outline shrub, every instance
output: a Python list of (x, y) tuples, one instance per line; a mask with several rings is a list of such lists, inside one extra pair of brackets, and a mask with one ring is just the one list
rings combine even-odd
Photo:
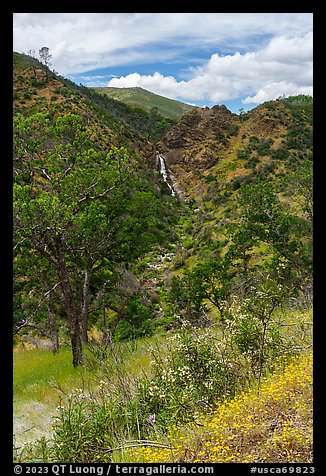
[(224, 144), (222, 145), (227, 145), (229, 141), (228, 140), (224, 133), (223, 134), (222, 130), (217, 130), (219, 131), (216, 131), (215, 135), (218, 142)]
[(164, 358), (159, 352), (154, 352), (153, 370), (153, 378), (140, 381), (139, 386), (141, 394), (140, 402), (143, 415), (155, 415), (157, 425), (163, 429), (172, 424), (180, 424), (192, 421), (199, 410), (206, 411), (210, 408), (215, 406), (218, 402), (235, 394), (239, 376), (234, 370), (232, 365), (224, 353), (223, 345), (215, 342), (214, 331), (208, 329), (201, 331), (197, 330), (185, 321), (180, 331), (170, 338), (168, 342), (169, 348)]
[(212, 182), (216, 183), (217, 181), (217, 180), (216, 176), (212, 175), (213, 174), (209, 174), (205, 177), (205, 181), (208, 183)]
[(153, 331), (153, 326), (152, 322), (153, 314), (153, 305), (150, 300), (145, 302), (144, 298), (140, 294), (136, 294), (129, 299), (129, 300), (123, 314), (123, 319), (118, 324), (113, 334), (113, 340), (118, 341), (133, 339), (145, 336), (152, 335)]
[(153, 329), (151, 325), (148, 321), (144, 321), (142, 324), (136, 325), (132, 323), (125, 320), (120, 321), (115, 330), (113, 336), (113, 341), (120, 341), (134, 339), (148, 335), (152, 335)]
[(246, 148), (237, 151), (237, 158), (241, 160), (248, 160), (250, 157), (251, 151), (251, 147), (249, 146), (244, 147)]
[(182, 243), (183, 247), (187, 250), (191, 249), (194, 245), (194, 243), (193, 238), (189, 236), (185, 236), (183, 239)]
[(273, 150), (271, 155), (272, 159), (277, 160), (286, 160), (288, 159), (290, 154), (286, 148), (278, 148), (280, 149)]
[(153, 431), (153, 424), (144, 417), (139, 404), (137, 385), (137, 377), (134, 362), (137, 346), (131, 344), (105, 343), (89, 345), (85, 356), (86, 364), (90, 372), (94, 373), (97, 385), (96, 389), (87, 394), (85, 386), (72, 392), (59, 407), (54, 426), (54, 434), (52, 444), (52, 461), (59, 462), (76, 462), (80, 463), (107, 462), (111, 461), (112, 449), (125, 444), (127, 440), (139, 440), (150, 436)]
[(263, 165), (258, 172), (259, 176), (262, 177), (266, 177), (268, 174), (273, 173), (277, 166), (277, 163), (273, 160), (270, 161), (270, 162)]
[(240, 175), (234, 178), (230, 183), (231, 189), (233, 190), (237, 190), (241, 187), (250, 184), (254, 180), (253, 176), (250, 174), (246, 174), (248, 175)]
[(216, 410), (205, 415), (199, 415), (193, 425), (179, 429), (171, 426), (166, 448), (139, 448), (133, 451), (132, 462), (151, 463), (169, 463), (173, 462), (200, 463), (306, 463), (313, 462), (312, 447), (312, 353), (300, 355), (286, 366), (284, 370), (281, 366), (275, 370), (275, 374), (264, 381), (259, 393), (254, 389), (238, 395), (233, 399), (220, 405)]
[(238, 312), (233, 312), (232, 317), (228, 322), (228, 332), (230, 333), (232, 342), (241, 353), (245, 354), (248, 361), (255, 375), (259, 376), (260, 370), (270, 365), (275, 357), (279, 354), (280, 350), (279, 346), (282, 342), (280, 327), (275, 321), (266, 327), (263, 320), (258, 317), (243, 311)]
[(81, 390), (69, 396), (67, 404), (59, 407), (59, 415), (56, 419), (53, 445), (54, 461), (59, 462), (83, 463), (106, 462), (111, 461), (112, 448), (117, 447), (121, 441), (139, 436), (139, 422), (141, 418), (136, 400), (129, 398), (114, 399), (106, 392), (101, 396), (88, 396)]
[(256, 156), (251, 156), (250, 158), (249, 156), (247, 163), (245, 164), (245, 168), (249, 168), (254, 169), (259, 162), (259, 158)]
[(274, 358), (281, 354), (284, 349), (281, 333), (281, 322), (277, 320), (275, 316), (276, 312), (291, 294), (291, 289), (283, 285), (280, 279), (276, 280), (268, 274), (261, 274), (254, 277), (251, 283), (250, 290), (242, 300), (241, 305), (234, 309), (232, 313), (232, 317), (227, 320), (227, 328), (231, 341), (241, 353), (245, 355), (247, 360), (251, 367), (255, 377), (257, 377), (259, 382), (264, 371), (271, 367)]
[(57, 457), (58, 461), (71, 462), (94, 462), (93, 455), (96, 454), (94, 446), (99, 445), (103, 446), (106, 443), (105, 438), (106, 417), (105, 407), (96, 407), (83, 400), (80, 395), (72, 395), (68, 401), (68, 405), (59, 409), (60, 412), (55, 426), (54, 451)]
[(237, 125), (232, 125), (228, 128), (228, 132), (230, 136), (237, 136), (239, 131), (239, 126)]

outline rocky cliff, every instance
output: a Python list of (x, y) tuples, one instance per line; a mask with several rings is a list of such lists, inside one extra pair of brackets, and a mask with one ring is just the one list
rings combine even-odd
[[(158, 144), (158, 150), (164, 157), (167, 165), (174, 180), (175, 185), (183, 190), (185, 196), (193, 198), (199, 193), (205, 193), (205, 179), (209, 176), (213, 176), (229, 183), (237, 177), (242, 177), (252, 172), (252, 167), (257, 172), (273, 160), (274, 171), (281, 170), (290, 155), (294, 158), (298, 156), (300, 146), (288, 147), (288, 137), (293, 129), (304, 128), (303, 134), (309, 133), (311, 126), (303, 116), (294, 115), (290, 105), (281, 100), (267, 102), (246, 113), (238, 115), (231, 112), (223, 105), (217, 105), (211, 108), (199, 108), (183, 117), (181, 121), (169, 130)], [(279, 155), (278, 163), (273, 159)], [(250, 166), (255, 162), (255, 167)]]

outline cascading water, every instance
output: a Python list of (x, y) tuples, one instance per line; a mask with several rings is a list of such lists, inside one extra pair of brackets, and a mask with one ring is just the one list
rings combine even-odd
[(159, 162), (159, 166), (160, 172), (162, 176), (164, 181), (168, 186), (171, 192), (171, 194), (174, 198), (176, 196), (176, 192), (168, 181), (168, 175), (165, 161), (161, 154), (157, 154), (157, 157)]
[(165, 182), (167, 181), (167, 175), (166, 166), (164, 158), (160, 155), (159, 154), (160, 168), (160, 172), (162, 175)]

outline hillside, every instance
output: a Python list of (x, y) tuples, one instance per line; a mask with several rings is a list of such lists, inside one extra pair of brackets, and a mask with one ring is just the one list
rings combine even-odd
[(134, 147), (147, 144), (144, 148), (151, 147), (150, 142), (160, 138), (176, 122), (161, 116), (157, 111), (151, 114), (140, 108), (136, 109), (105, 95), (99, 94), (93, 90), (82, 85), (78, 85), (67, 79), (50, 71), (48, 81), (46, 79), (46, 69), (38, 60), (23, 54), (14, 53), (13, 59), (14, 111), (29, 114), (33, 112), (44, 110), (49, 107), (58, 113), (60, 111), (84, 111), (86, 115), (92, 110), (92, 115), (96, 114), (98, 119), (101, 117), (112, 129), (112, 133), (118, 136), (125, 143), (126, 139), (132, 142)]
[(169, 167), (173, 173), (180, 181), (181, 188), (189, 193), (192, 198), (196, 198), (196, 187), (200, 187), (207, 191), (209, 187), (207, 181), (214, 181), (214, 177), (221, 185), (221, 178), (226, 186), (230, 186), (237, 181), (247, 181), (255, 175), (261, 175), (269, 169), (273, 176), (292, 168), (298, 164), (311, 157), (312, 139), (312, 103), (308, 98), (302, 97), (303, 109), (301, 113), (295, 110), (295, 97), (292, 104), (291, 99), (272, 101), (263, 104), (245, 114), (239, 116), (230, 112), (225, 106), (215, 106), (210, 109), (199, 109), (184, 116), (178, 124), (170, 129), (159, 143), (158, 148), (165, 158)]
[[(183, 117), (179, 123), (168, 131), (162, 140), (157, 144), (157, 148), (166, 161), (172, 185), (183, 191), (183, 197), (194, 212), (183, 229), (191, 231), (189, 238), (183, 241), (184, 250), (177, 253), (176, 262), (182, 264), (177, 274), (190, 267), (196, 270), (202, 261), (208, 265), (212, 256), (228, 263), (237, 257), (239, 269), (233, 272), (246, 274), (250, 268), (256, 268), (266, 261), (271, 266), (273, 262), (287, 269), (288, 277), (292, 274), (293, 284), (296, 280), (294, 268), (301, 268), (298, 286), (309, 294), (311, 288), (310, 275), (312, 260), (312, 97), (296, 96), (265, 103), (243, 115), (232, 114), (225, 106), (215, 106), (211, 109), (197, 110)], [(221, 286), (221, 297), (229, 292)]]
[[(154, 460), (180, 462), (312, 462), (310, 352), (312, 345), (312, 97), (296, 96), (266, 102), (247, 113), (233, 114), (224, 105), (193, 109), (178, 120), (164, 118), (155, 108), (148, 112), (78, 85), (54, 73), (33, 58), (14, 53), (13, 189), (14, 261), (13, 329), (15, 354), (14, 390), (17, 443), (14, 459), (19, 462), (148, 462)], [(52, 428), (46, 428), (53, 408), (57, 408)], [(33, 440), (29, 444), (27, 432), (33, 425)]]
[(116, 115), (106, 113), (105, 107), (99, 108), (95, 102), (85, 95), (83, 89), (71, 82), (50, 72), (47, 80), (45, 67), (38, 61), (25, 55), (14, 53), (13, 62), (14, 66), (13, 73), (13, 107), (14, 115), (21, 114), (25, 116), (50, 111), (52, 117), (56, 117), (62, 113), (68, 113), (79, 114), (87, 119), (87, 124), (90, 128), (96, 128), (99, 132), (96, 138), (100, 146), (104, 146), (103, 137), (117, 146), (121, 140), (125, 144), (129, 143), (133, 148), (137, 144), (142, 148), (151, 146), (136, 130), (132, 129)]
[(91, 88), (95, 91), (113, 98), (132, 106), (140, 107), (150, 112), (154, 108), (156, 108), (162, 116), (172, 119), (179, 119), (186, 113), (194, 109), (196, 107), (175, 100), (158, 95), (139, 87), (127, 88), (101, 87), (97, 88)]

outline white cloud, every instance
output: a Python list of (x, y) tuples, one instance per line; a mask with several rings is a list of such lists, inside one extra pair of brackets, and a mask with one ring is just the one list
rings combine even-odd
[(179, 96), (182, 92), (182, 88), (187, 86), (187, 83), (183, 81), (179, 82), (172, 76), (164, 76), (157, 72), (152, 75), (141, 75), (135, 72), (119, 78), (114, 78), (109, 81), (108, 86), (113, 87), (141, 87), (148, 90), (152, 91), (165, 96), (173, 98)]
[[(237, 98), (243, 98), (244, 103), (258, 102), (285, 94), (296, 94), (302, 91), (312, 91), (312, 13), (15, 13), (14, 18), (14, 50), (24, 52), (33, 49), (37, 51), (43, 46), (48, 46), (52, 54), (52, 66), (61, 74), (76, 74), (100, 68), (110, 67), (113, 74), (115, 66), (128, 66), (131, 74), (111, 79), (108, 85), (119, 87), (139, 86), (165, 96), (191, 101), (221, 102)], [(204, 51), (206, 47), (216, 52), (204, 61), (202, 55), (197, 58), (198, 67), (192, 67), (175, 76), (163, 75), (160, 71), (144, 75), (137, 68), (137, 64), (166, 62), (176, 65), (182, 58), (191, 57), (193, 51)], [(97, 82), (100, 78), (92, 78)]]
[(210, 59), (205, 65), (192, 70), (193, 77), (186, 81), (178, 81), (172, 76), (164, 76), (157, 72), (152, 75), (141, 75), (137, 72), (110, 80), (107, 86), (120, 87), (132, 87), (139, 86), (159, 94), (174, 98), (180, 98), (192, 100), (207, 100), (213, 102), (219, 102), (237, 98), (241, 95), (245, 95), (244, 103), (258, 103), (265, 100), (274, 99), (283, 94), (312, 94), (312, 33), (303, 36), (287, 38), (283, 36), (272, 39), (266, 47), (256, 52), (249, 52), (242, 54), (238, 52), (232, 55), (221, 56), (216, 53), (212, 55)]
[(293, 83), (289, 83), (285, 81), (280, 81), (269, 84), (259, 89), (255, 95), (251, 97), (246, 97), (243, 101), (244, 104), (257, 103), (261, 103), (270, 100), (275, 99), (283, 95), (287, 96), (292, 95), (296, 95), (300, 94), (311, 95), (313, 94), (313, 90), (312, 86), (301, 87)]
[(267, 35), (276, 36), (285, 35), (295, 37), (312, 30), (312, 14), (302, 13), (99, 13), (14, 13), (13, 47), (15, 51), (25, 52), (30, 49), (38, 50), (43, 46), (48, 46), (53, 52), (54, 67), (62, 74), (73, 74), (85, 71), (85, 64), (90, 70), (101, 67), (135, 63), (137, 61), (147, 62), (168, 58), (172, 60), (177, 58), (181, 49), (189, 51), (193, 48), (201, 48), (208, 45), (216, 47), (226, 46), (229, 51), (246, 50), (248, 46), (255, 51)]

